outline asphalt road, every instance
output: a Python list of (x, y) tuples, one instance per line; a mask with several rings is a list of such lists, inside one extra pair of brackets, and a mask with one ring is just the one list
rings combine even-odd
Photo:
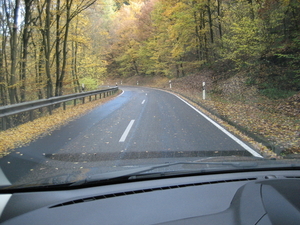
[(120, 87), (124, 92), (117, 97), (78, 119), (27, 146), (14, 150), (11, 154), (0, 159), (0, 165), (5, 175), (11, 183), (21, 183), (25, 180), (35, 180), (55, 174), (67, 174), (94, 173), (111, 171), (117, 168), (129, 168), (138, 165), (153, 164), (189, 160), (196, 160), (204, 157), (227, 156), (259, 156), (254, 150), (221, 127), (185, 101), (174, 95), (160, 90), (138, 87)]

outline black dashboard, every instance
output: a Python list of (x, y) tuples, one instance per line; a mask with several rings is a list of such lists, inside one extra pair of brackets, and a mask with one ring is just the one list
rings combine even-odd
[(267, 171), (251, 172), (229, 173), (210, 175), (191, 176), (125, 183), (69, 190), (4, 194), (0, 195), (1, 224), (85, 224), (168, 224), (172, 225), (179, 224), (255, 224), (259, 225), (280, 224), (300, 224), (300, 171), (294, 170), (290, 171)]

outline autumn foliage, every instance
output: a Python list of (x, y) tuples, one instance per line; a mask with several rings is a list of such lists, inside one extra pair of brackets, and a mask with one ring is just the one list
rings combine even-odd
[[(252, 120), (249, 112), (278, 113), (278, 122), (285, 118), (294, 135), (299, 127), (299, 120), (290, 119), (299, 117), (300, 63), (300, 0), (139, 0), (3, 0), (0, 10), (0, 39), (1, 43), (0, 58), (0, 106), (77, 92), (81, 91), (82, 83), (88, 89), (96, 89), (107, 79), (129, 79), (136, 76), (146, 78), (177, 79), (178, 88), (192, 90), (191, 94), (196, 98), (200, 96), (203, 73), (207, 83), (208, 91), (218, 104), (220, 113), (230, 112), (233, 120), (241, 119), (243, 127), (259, 121)], [(253, 131), (272, 138), (272, 132), (266, 135), (262, 127), (252, 128)], [(260, 124), (267, 122), (268, 126), (277, 127), (267, 118), (261, 118)], [(283, 125), (278, 125), (279, 129), (289, 134), (289, 130)], [(240, 109), (241, 114), (235, 113), (233, 109)], [(221, 103), (230, 100), (230, 106)], [(290, 140), (296, 144), (300, 139)]]
[[(300, 45), (299, 32), (300, 16), (300, 4), (298, 0), (262, 0), (258, 1), (248, 0), (165, 0), (55, 0), (4, 0), (0, 10), (1, 43), (0, 60), (0, 105), (4, 105), (61, 95), (80, 91), (83, 83), (95, 83), (94, 88), (102, 84), (103, 80), (108, 77), (153, 76), (161, 76), (169, 78), (178, 78), (200, 71), (205, 67), (219, 67), (225, 65), (223, 69), (247, 72), (248, 83), (258, 85), (265, 96), (272, 97), (278, 92), (285, 97), (284, 92), (289, 91), (289, 95), (300, 89), (300, 75), (298, 66), (300, 61), (299, 49)], [(221, 73), (216, 75), (223, 78)]]

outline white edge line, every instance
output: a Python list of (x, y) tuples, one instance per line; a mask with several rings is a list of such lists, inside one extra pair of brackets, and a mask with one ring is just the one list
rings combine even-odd
[(192, 108), (201, 115), (215, 126), (232, 139), (240, 145), (246, 150), (252, 154), (253, 156), (263, 158), (261, 155), (247, 145), (239, 139), (233, 135), (217, 123), (211, 119), (203, 113), (186, 101), (175, 94), (171, 93), (175, 96)]
[(131, 120), (124, 132), (119, 141), (120, 142), (124, 142), (125, 141), (128, 134), (132, 126), (135, 121), (136, 120)]
[(13, 194), (1, 194), (0, 197), (0, 216), (1, 216), (9, 200), (12, 195)]
[(144, 104), (145, 102), (145, 100), (143, 100), (141, 104)]

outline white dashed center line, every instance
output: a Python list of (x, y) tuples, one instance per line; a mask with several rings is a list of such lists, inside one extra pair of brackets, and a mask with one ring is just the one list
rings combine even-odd
[(127, 136), (131, 129), (135, 121), (136, 120), (131, 120), (123, 134), (120, 139), (119, 142), (124, 142), (126, 140)]

